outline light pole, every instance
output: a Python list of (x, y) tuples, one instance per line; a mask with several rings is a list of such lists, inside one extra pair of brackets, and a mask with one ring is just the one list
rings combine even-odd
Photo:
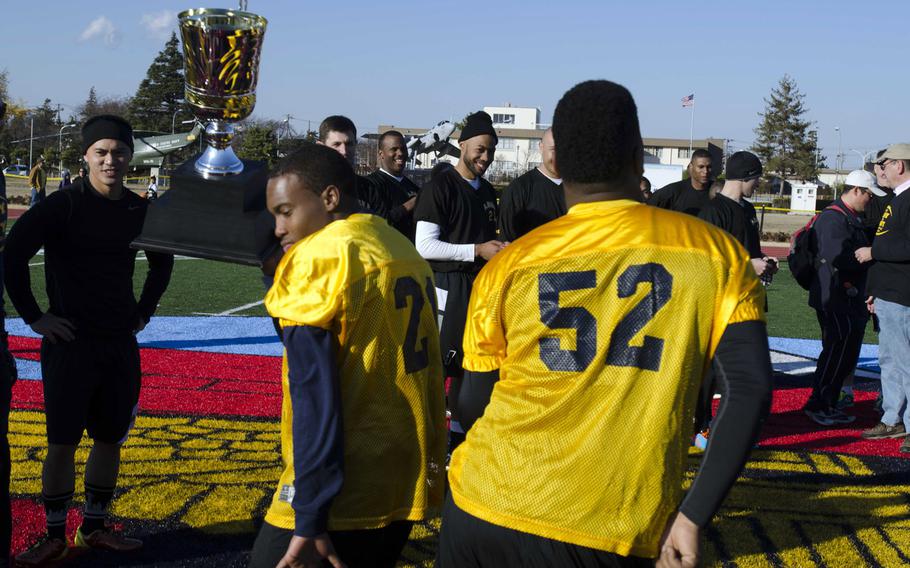
[(63, 166), (62, 153), (62, 133), (66, 128), (75, 127), (76, 125), (75, 123), (71, 123), (63, 126), (60, 128), (58, 136), (58, 147), (59, 169), (62, 177)]
[(172, 115), (172, 134), (175, 133), (175, 122), (176, 116), (181, 110), (182, 109), (177, 108)]
[(836, 165), (836, 172), (835, 185), (839, 185), (840, 176), (840, 172), (842, 165), (842, 133), (839, 126), (835, 126), (835, 130), (838, 134), (838, 153), (835, 165)]
[(867, 156), (868, 156), (876, 151), (874, 150), (865, 153), (859, 150), (855, 149), (850, 149), (850, 151), (857, 153), (861, 158), (861, 162), (860, 169), (864, 168), (867, 161)]
[(34, 137), (33, 133), (34, 129), (34, 116), (32, 113), (30, 116), (30, 126), (29, 149), (29, 171), (31, 172), (32, 165), (33, 149), (33, 143)]

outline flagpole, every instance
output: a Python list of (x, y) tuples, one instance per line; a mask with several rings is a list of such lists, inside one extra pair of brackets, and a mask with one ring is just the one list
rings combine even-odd
[(691, 112), (690, 128), (689, 149), (689, 155), (691, 160), (692, 153), (693, 141), (694, 123), (695, 103), (695, 99), (694, 95), (692, 99)]

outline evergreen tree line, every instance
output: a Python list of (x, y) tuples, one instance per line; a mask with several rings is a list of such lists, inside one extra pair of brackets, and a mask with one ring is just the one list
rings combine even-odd
[[(162, 50), (158, 53), (132, 97), (113, 96), (99, 97), (94, 86), (90, 87), (85, 101), (74, 109), (57, 104), (49, 97), (37, 108), (29, 109), (12, 101), (8, 91), (8, 76), (6, 71), (0, 71), (0, 99), (8, 104), (5, 126), (0, 132), (0, 156), (4, 161), (1, 167), (18, 163), (29, 165), (30, 138), (32, 163), (41, 155), (55, 174), (61, 161), (64, 168), (73, 172), (81, 166), (82, 155), (79, 129), (86, 119), (97, 114), (115, 114), (126, 117), (132, 125), (136, 134), (151, 136), (190, 130), (193, 126), (182, 122), (195, 119), (184, 98), (183, 56), (177, 35), (173, 33)], [(283, 155), (292, 151), (299, 144), (316, 139), (311, 131), (304, 137), (282, 137), (279, 145), (278, 132), (282, 122), (273, 120), (250, 119), (239, 125), (235, 150), (241, 158), (265, 161), (272, 165)], [(197, 145), (192, 145), (169, 155), (165, 163), (178, 164), (200, 151)]]
[[(133, 97), (98, 97), (94, 85), (90, 87), (85, 102), (68, 112), (48, 98), (38, 108), (30, 109), (12, 103), (8, 94), (8, 78), (5, 71), (0, 71), (0, 99), (7, 101), (8, 107), (5, 127), (0, 132), (0, 156), (6, 160), (4, 164), (29, 163), (29, 140), (32, 136), (32, 161), (42, 154), (52, 168), (59, 164), (71, 170), (77, 169), (82, 161), (78, 127), (89, 117), (106, 112), (127, 117), (138, 135), (154, 135), (189, 130), (189, 126), (181, 123), (194, 118), (184, 99), (183, 58), (178, 37), (174, 32), (155, 58)], [(792, 180), (815, 180), (826, 159), (818, 152), (817, 131), (806, 118), (805, 97), (799, 90), (794, 79), (785, 75), (765, 100), (765, 111), (759, 114), (761, 121), (755, 129), (756, 139), (752, 149), (762, 160), (767, 178), (777, 177)], [(235, 149), (241, 158), (266, 161), (271, 165), (301, 144), (313, 141), (316, 133), (308, 132), (303, 136), (296, 135), (286, 121), (264, 120), (246, 120), (239, 126)], [(168, 156), (171, 163), (180, 163), (198, 151), (196, 144)]]

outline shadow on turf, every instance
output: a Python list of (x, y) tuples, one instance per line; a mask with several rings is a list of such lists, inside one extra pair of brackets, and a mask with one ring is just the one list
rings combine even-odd
[[(750, 511), (734, 506), (725, 506), (706, 531), (706, 566), (718, 563), (727, 566), (739, 559), (753, 555), (762, 555), (772, 567), (785, 565), (779, 553), (804, 548), (810, 558), (820, 560), (819, 550), (828, 546), (832, 541), (846, 537), (853, 552), (864, 561), (862, 565), (881, 566), (870, 552), (871, 547), (877, 556), (881, 557), (873, 544), (865, 542), (856, 534), (860, 531), (904, 524), (910, 518), (910, 514), (890, 515), (886, 517), (873, 516), (873, 512), (906, 508), (906, 503), (900, 493), (888, 496), (850, 495), (820, 495), (824, 491), (830, 490), (834, 484), (822, 481), (816, 476), (801, 474), (794, 476), (783, 476), (781, 488), (761, 491), (761, 501)], [(883, 541), (876, 546), (889, 548), (899, 557), (906, 558), (910, 553), (910, 544)], [(905, 484), (906, 472), (895, 472), (877, 478), (877, 483), (870, 486), (886, 483)], [(818, 490), (807, 490), (802, 484), (815, 485)], [(749, 492), (753, 499), (760, 494)], [(840, 556), (846, 562), (847, 556)]]
[(227, 568), (246, 568), (256, 533), (250, 531), (250, 521), (235, 521), (207, 526), (205, 531), (183, 528), (145, 534), (141, 531), (132, 531), (126, 522), (124, 529), (126, 533), (142, 539), (144, 544), (142, 549), (134, 553), (119, 554), (102, 551), (88, 551), (65, 563), (66, 568), (105, 568), (122, 567), (149, 568), (154, 567), (209, 568), (215, 566)]

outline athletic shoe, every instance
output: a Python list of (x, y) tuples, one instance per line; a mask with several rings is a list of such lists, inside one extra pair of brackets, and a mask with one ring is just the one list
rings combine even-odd
[(903, 453), (910, 453), (910, 436), (905, 436), (905, 437), (904, 441), (900, 447), (900, 452)]
[(825, 411), (821, 410), (816, 410), (804, 409), (803, 412), (811, 419), (815, 422), (821, 425), (826, 426), (830, 426), (834, 424), (834, 422), (825, 416)]
[(56, 562), (64, 559), (68, 553), (68, 546), (67, 542), (58, 538), (50, 538), (46, 536), (28, 550), (18, 555), (15, 560), (15, 566), (20, 567), (30, 567), (28, 568), (49, 566)]
[(122, 533), (115, 532), (109, 528), (95, 530), (88, 535), (84, 535), (80, 526), (76, 533), (74, 546), (82, 548), (92, 548), (120, 552), (128, 552), (140, 549), (143, 545), (141, 540), (136, 539), (124, 536)]
[(849, 415), (836, 408), (831, 408), (823, 412), (825, 417), (830, 420), (835, 424), (848, 424), (854, 422), (856, 418), (855, 416)]
[(836, 409), (842, 409), (849, 408), (854, 406), (854, 394), (846, 391), (841, 391), (839, 398), (836, 404)]
[(710, 429), (705, 429), (700, 432), (695, 436), (693, 444), (696, 447), (702, 450), (706, 450), (708, 444)]
[(880, 422), (875, 426), (862, 432), (861, 437), (865, 439), (876, 439), (897, 438), (906, 436), (906, 431), (904, 425), (900, 423), (895, 425), (888, 425)]

